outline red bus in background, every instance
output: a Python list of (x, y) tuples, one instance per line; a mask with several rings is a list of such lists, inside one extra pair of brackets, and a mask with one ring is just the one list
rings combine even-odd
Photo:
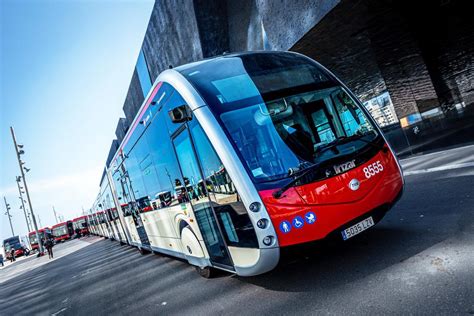
[(72, 221), (66, 221), (52, 226), (52, 234), (56, 243), (59, 242), (71, 239), (74, 234), (73, 224)]
[(72, 220), (73, 224), (74, 231), (75, 233), (78, 228), (81, 231), (79, 232), (81, 236), (89, 235), (89, 227), (87, 219), (87, 216), (82, 216)]
[[(29, 232), (29, 237), (31, 248), (32, 251), (40, 249), (39, 248), (38, 240), (36, 235), (36, 231), (31, 231), (33, 232)], [(42, 239), (48, 239), (52, 238), (51, 228), (47, 227), (46, 227), (39, 229), (38, 234), (39, 232), (39, 237)]]

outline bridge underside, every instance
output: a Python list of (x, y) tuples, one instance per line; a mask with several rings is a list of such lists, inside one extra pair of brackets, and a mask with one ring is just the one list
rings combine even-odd
[(412, 115), (418, 115), (437, 108), (445, 114), (462, 106), (472, 105), (474, 101), (474, 76), (473, 63), (474, 41), (474, 24), (467, 1), (387, 1), (373, 0), (351, 1), (347, 0), (340, 3), (298, 41), (292, 46), (291, 50), (303, 53), (317, 60), (332, 70), (351, 87), (362, 100), (366, 101), (386, 91), (390, 95), (397, 117), (402, 120)]

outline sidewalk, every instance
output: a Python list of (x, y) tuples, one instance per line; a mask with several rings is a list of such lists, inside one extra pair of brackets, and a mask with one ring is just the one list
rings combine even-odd
[(400, 160), (405, 176), (432, 172), (465, 168), (474, 168), (474, 144), (466, 146), (434, 152), (427, 154), (419, 155), (403, 159)]

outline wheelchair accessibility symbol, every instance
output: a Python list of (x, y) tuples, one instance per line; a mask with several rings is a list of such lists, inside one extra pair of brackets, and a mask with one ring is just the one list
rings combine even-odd
[(280, 223), (279, 227), (282, 232), (286, 234), (287, 233), (291, 231), (291, 226), (290, 222), (289, 222), (285, 220)]
[(296, 216), (293, 220), (293, 227), (297, 228), (298, 229), (302, 227), (303, 227), (304, 223), (304, 221), (302, 217), (300, 216)]
[(317, 219), (315, 213), (313, 212), (309, 212), (305, 214), (305, 219), (308, 224), (313, 224), (316, 220)]

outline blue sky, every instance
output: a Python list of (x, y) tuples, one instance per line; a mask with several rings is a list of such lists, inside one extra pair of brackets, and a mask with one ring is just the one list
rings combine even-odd
[(19, 171), (9, 130), (10, 124), (14, 127), (18, 141), (24, 145), (26, 166), (32, 170), (26, 175), (34, 210), (40, 217), (42, 226), (55, 224), (52, 206), (67, 219), (80, 215), (82, 208), (89, 209), (99, 190), (99, 181), (114, 133), (118, 118), (123, 115), (122, 107), (153, 6), (153, 0), (114, 0), (34, 1), (2, 0), (0, 4), (0, 49), (0, 192), (1, 196), (0, 239), (11, 235), (3, 201), (4, 195), (11, 204), (15, 234), (26, 234), (26, 226), (23, 213), (19, 208), (20, 204), (15, 179)]

